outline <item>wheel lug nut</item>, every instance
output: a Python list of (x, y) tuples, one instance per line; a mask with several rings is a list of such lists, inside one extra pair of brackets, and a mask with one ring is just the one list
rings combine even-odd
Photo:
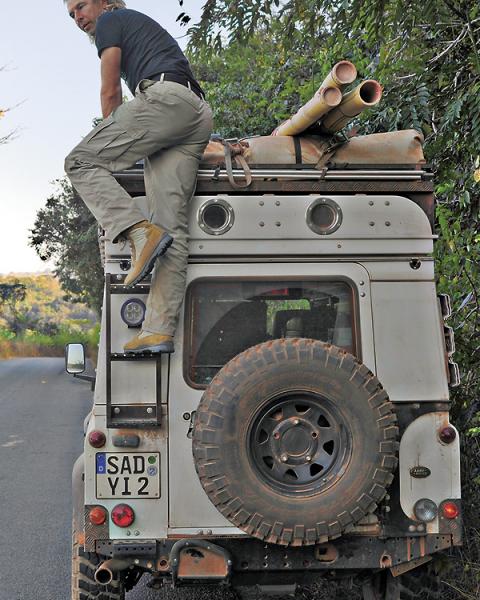
[(299, 425), (300, 421), (297, 419), (296, 418), (293, 422), (294, 425)]
[(283, 462), (287, 462), (288, 458), (289, 457), (285, 454), (284, 453), (281, 457), (281, 461)]
[(306, 461), (309, 462), (312, 460), (312, 457), (309, 455), (306, 456)]
[(280, 438), (280, 434), (279, 432), (275, 432), (273, 435), (274, 439), (278, 440)]

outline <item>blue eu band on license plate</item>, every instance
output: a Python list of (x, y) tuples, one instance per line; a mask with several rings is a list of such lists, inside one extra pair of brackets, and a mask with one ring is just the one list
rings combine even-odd
[(159, 452), (145, 453), (103, 453), (96, 453), (96, 497), (104, 499), (147, 499), (160, 497), (160, 456)]
[(96, 473), (99, 474), (105, 474), (106, 472), (106, 457), (105, 453), (100, 453), (96, 455)]

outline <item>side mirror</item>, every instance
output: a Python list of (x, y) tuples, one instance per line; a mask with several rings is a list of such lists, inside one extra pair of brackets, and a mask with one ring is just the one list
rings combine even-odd
[(85, 349), (83, 344), (79, 343), (72, 343), (66, 345), (65, 350), (65, 355), (66, 371), (70, 374), (79, 374), (84, 372), (86, 368)]

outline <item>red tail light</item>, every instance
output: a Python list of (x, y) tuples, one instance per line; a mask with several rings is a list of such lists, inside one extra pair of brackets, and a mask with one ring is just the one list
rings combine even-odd
[(107, 511), (103, 507), (98, 506), (91, 508), (89, 515), (89, 519), (92, 524), (97, 525), (102, 525), (106, 522), (107, 518)]
[(445, 444), (449, 444), (453, 442), (456, 438), (456, 430), (451, 426), (446, 426), (439, 431), (439, 440)]
[(445, 502), (442, 507), (443, 516), (448, 519), (455, 519), (459, 514), (459, 507), (453, 502)]
[(106, 443), (106, 438), (105, 434), (101, 431), (99, 431), (95, 430), (90, 433), (88, 437), (89, 442), (91, 446), (95, 448), (99, 448), (103, 447)]
[(135, 518), (135, 514), (133, 510), (129, 505), (125, 504), (119, 504), (112, 509), (111, 515), (112, 521), (118, 526), (124, 528), (129, 527), (133, 523)]

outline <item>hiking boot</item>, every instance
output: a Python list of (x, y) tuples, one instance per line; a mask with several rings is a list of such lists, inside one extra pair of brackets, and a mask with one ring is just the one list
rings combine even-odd
[(174, 351), (173, 337), (172, 336), (146, 332), (141, 331), (138, 335), (126, 344), (125, 344), (124, 349), (125, 353), (142, 353), (146, 352), (155, 353), (173, 353)]
[(173, 242), (173, 238), (167, 233), (157, 226), (145, 220), (133, 226), (127, 230), (126, 235), (131, 247), (132, 266), (124, 281), (124, 285), (129, 286), (134, 286), (147, 276), (153, 269), (156, 259), (164, 254)]

